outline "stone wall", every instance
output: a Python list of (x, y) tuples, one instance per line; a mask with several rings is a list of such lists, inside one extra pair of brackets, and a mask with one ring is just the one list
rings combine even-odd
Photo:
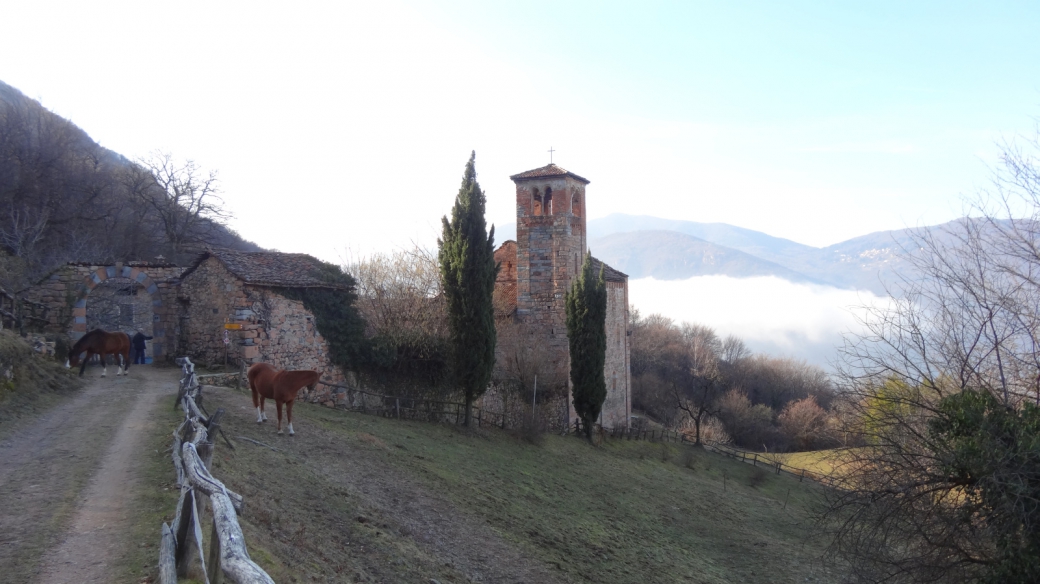
[[(182, 352), (203, 362), (224, 363), (226, 346), (229, 363), (267, 362), (281, 369), (311, 369), (320, 371), (322, 379), (341, 384), (345, 378), (340, 368), (331, 363), (326, 342), (317, 329), (313, 314), (306, 310), (302, 302), (286, 298), (270, 288), (246, 284), (223, 266), (217, 258), (209, 257), (181, 281), (179, 300), (184, 308), (181, 328)], [(332, 405), (335, 396), (329, 387), (320, 385), (314, 392), (301, 392), (300, 398)], [(227, 331), (228, 344), (224, 345), (225, 323), (237, 325), (240, 329)]]
[(494, 252), (494, 259), (500, 266), (495, 285), (493, 302), (495, 309), (496, 318), (510, 315), (517, 309), (517, 245), (515, 241), (507, 240)]
[(129, 262), (109, 265), (83, 263), (63, 265), (38, 284), (22, 292), (28, 300), (44, 304), (49, 308), (46, 330), (70, 335), (73, 339), (77, 339), (87, 332), (87, 304), (92, 291), (111, 278), (125, 278), (137, 283), (150, 300), (154, 341), (151, 342), (152, 355), (157, 359), (172, 358), (168, 349), (176, 346), (177, 332), (176, 285), (183, 268), (168, 264), (154, 264), (146, 262)]
[(628, 318), (627, 282), (611, 282), (606, 282), (607, 293), (606, 340), (606, 358), (604, 371), (607, 390), (607, 396), (603, 406), (601, 420), (604, 427), (613, 427), (626, 424), (631, 414), (630, 384)]
[[(217, 259), (211, 257), (203, 262), (180, 282), (178, 301), (181, 307), (178, 354), (192, 357), (196, 362), (212, 364), (223, 363), (225, 358), (224, 323), (236, 322), (235, 307), (248, 305), (242, 281), (222, 266)], [(228, 361), (235, 364), (245, 356), (238, 343), (232, 342), (227, 347)], [(229, 339), (234, 340), (231, 334), (228, 330)]]

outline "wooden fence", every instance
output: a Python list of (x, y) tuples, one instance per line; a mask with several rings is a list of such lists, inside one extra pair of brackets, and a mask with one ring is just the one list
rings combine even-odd
[(765, 454), (743, 450), (716, 443), (706, 443), (705, 448), (742, 462), (770, 469), (777, 474), (785, 473), (796, 478), (801, 482), (807, 478), (815, 482), (831, 486), (836, 486), (836, 481), (830, 476), (805, 469), (784, 464), (780, 461), (771, 459)]
[[(322, 380), (318, 382), (333, 389), (337, 408), (391, 418), (406, 419), (432, 422), (461, 424), (465, 417), (465, 404), (455, 402), (384, 395)], [(473, 408), (472, 418), (477, 427), (487, 426), (505, 428), (506, 416), (503, 412), (496, 412), (480, 408)]]
[[(832, 478), (824, 474), (785, 464), (779, 461), (771, 459), (766, 454), (743, 450), (715, 442), (703, 442), (703, 447), (707, 450), (712, 451), (742, 462), (769, 469), (777, 474), (785, 473), (802, 481), (808, 479), (834, 487), (835, 482)], [(605, 430), (606, 435), (614, 439), (629, 440), (639, 440), (694, 445), (694, 441), (685, 434), (678, 432), (665, 430), (616, 428)], [(579, 429), (576, 425), (573, 430), (577, 434)]]
[[(203, 396), (194, 366), (188, 358), (181, 358), (176, 361), (183, 367), (177, 403), (184, 411), (185, 419), (175, 431), (172, 457), (176, 470), (180, 496), (172, 526), (163, 522), (159, 564), (161, 584), (176, 584), (179, 577), (187, 577), (196, 566), (207, 584), (219, 584), (225, 581), (234, 584), (274, 584), (269, 575), (250, 559), (237, 517), (243, 507), (243, 498), (228, 489), (208, 472), (224, 409), (219, 409), (209, 416), (202, 407)], [(200, 511), (206, 499), (198, 495), (208, 497), (212, 514), (212, 528), (208, 557), (204, 552)]]

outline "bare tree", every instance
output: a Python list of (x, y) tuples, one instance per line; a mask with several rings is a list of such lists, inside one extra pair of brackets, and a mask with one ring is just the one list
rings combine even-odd
[(721, 360), (730, 364), (735, 364), (742, 360), (752, 356), (752, 352), (746, 345), (742, 339), (732, 335), (728, 335), (723, 339), (722, 344), (720, 358)]
[(694, 424), (695, 444), (700, 445), (702, 441), (702, 424), (708, 416), (716, 416), (719, 412), (719, 400), (725, 389), (725, 383), (719, 370), (719, 358), (724, 344), (710, 327), (685, 323), (681, 326), (681, 334), (683, 341), (682, 349), (672, 375), (672, 394), (676, 408), (685, 414), (688, 420)]
[(803, 399), (788, 403), (778, 417), (777, 422), (782, 433), (787, 437), (789, 444), (797, 450), (804, 451), (813, 450), (822, 446), (833, 446), (827, 422), (829, 418), (828, 412), (818, 405), (814, 396), (810, 396)]
[(385, 374), (421, 381), (430, 386), (440, 384), (447, 372), (447, 317), (436, 257), (427, 249), (415, 245), (409, 249), (349, 261), (343, 268), (357, 279), (358, 309), (366, 323), (366, 335), (371, 341), (375, 353), (371, 363)]
[(176, 253), (182, 253), (196, 247), (214, 242), (222, 225), (231, 215), (223, 206), (216, 171), (205, 172), (192, 160), (176, 161), (170, 153), (157, 152), (149, 158), (138, 160), (140, 167), (136, 172), (146, 172), (151, 178), (130, 175), (126, 180), (126, 184), (136, 187), (133, 193), (138, 199), (151, 206), (156, 215), (168, 242)]
[[(919, 229), (904, 254), (913, 271), (904, 275), (887, 304), (865, 308), (865, 334), (847, 337), (842, 351), (839, 374), (854, 415), (846, 417), (867, 447), (846, 451), (838, 473), (843, 487), (830, 493), (829, 509), (823, 524), (831, 529), (833, 553), (854, 565), (858, 579), (873, 582), (1033, 582), (1040, 576), (1035, 567), (1040, 559), (1040, 516), (1035, 503), (1039, 495), (1037, 469), (1023, 462), (1037, 457), (1035, 428), (1021, 435), (1011, 420), (1035, 417), (1031, 403), (1040, 403), (1040, 363), (1038, 359), (1040, 317), (1040, 146), (1034, 138), (1026, 149), (1008, 144), (991, 189), (978, 195), (967, 217), (940, 231)], [(960, 429), (978, 426), (992, 415), (1005, 421), (958, 436)], [(998, 408), (969, 407), (974, 396), (993, 400)], [(987, 440), (987, 431), (997, 431), (999, 439)]]

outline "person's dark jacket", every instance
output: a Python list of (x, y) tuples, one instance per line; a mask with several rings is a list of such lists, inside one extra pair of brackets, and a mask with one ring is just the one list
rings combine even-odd
[(132, 338), (132, 346), (135, 350), (142, 351), (146, 350), (146, 341), (154, 338), (150, 336), (147, 336), (140, 332), (137, 332)]

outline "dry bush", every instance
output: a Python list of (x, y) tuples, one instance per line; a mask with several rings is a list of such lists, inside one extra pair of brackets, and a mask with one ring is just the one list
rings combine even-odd
[(534, 409), (546, 431), (550, 429), (563, 429), (567, 423), (565, 409), (567, 377), (561, 364), (552, 361), (550, 352), (541, 338), (536, 336), (536, 329), (510, 317), (497, 319), (496, 324), (498, 338), (496, 348), (496, 364), (493, 382), (494, 391), (485, 395), (484, 400), (487, 404), (489, 399), (497, 401), (496, 411), (506, 411), (509, 417), (508, 424), (525, 424), (524, 418)]
[(731, 389), (720, 399), (719, 408), (719, 418), (735, 444), (747, 448), (757, 449), (764, 447), (775, 450), (783, 444), (783, 439), (773, 422), (774, 411), (764, 404), (753, 404), (745, 393), (738, 389)]
[(687, 468), (691, 470), (695, 470), (695, 463), (697, 458), (693, 449), (689, 448), (685, 448), (682, 457), (682, 465)]
[(755, 466), (751, 470), (748, 476), (747, 485), (753, 488), (757, 488), (766, 482), (769, 474), (763, 468)]
[(512, 432), (513, 436), (529, 444), (540, 446), (544, 441), (545, 437), (549, 430), (548, 425), (542, 417), (534, 415), (529, 410), (522, 418), (520, 424)]
[(371, 353), (366, 381), (379, 386), (392, 386), (424, 393), (443, 384), (448, 378), (447, 312), (441, 289), (439, 270), (435, 255), (430, 251), (414, 245), (411, 249), (352, 260), (343, 266), (344, 271), (353, 275), (357, 283), (357, 307), (366, 325), (365, 335), (370, 341)]
[(826, 411), (817, 404), (814, 396), (810, 396), (801, 400), (789, 402), (778, 417), (778, 423), (781, 431), (786, 437), (790, 447), (800, 451), (804, 451), (816, 449), (832, 443), (828, 430), (827, 424), (829, 417)]

